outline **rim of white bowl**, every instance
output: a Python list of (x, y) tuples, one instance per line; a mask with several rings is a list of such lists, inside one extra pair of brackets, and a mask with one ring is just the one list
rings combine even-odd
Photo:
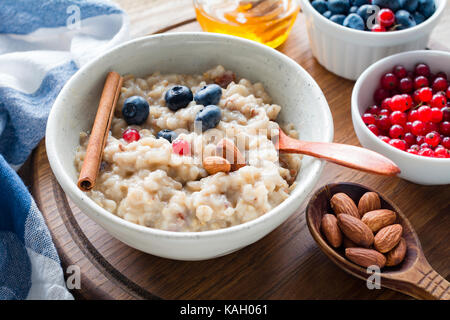
[[(196, 240), (202, 238), (209, 238), (224, 234), (238, 232), (243, 229), (249, 229), (255, 225), (262, 224), (272, 216), (285, 209), (301, 192), (305, 192), (301, 186), (297, 186), (287, 199), (271, 210), (257, 218), (253, 220), (229, 227), (220, 229), (196, 232), (184, 232), (170, 231), (148, 227), (136, 224), (119, 217), (96, 204), (93, 200), (77, 187), (76, 183), (67, 173), (60, 161), (54, 146), (50, 139), (46, 139), (46, 148), (51, 167), (63, 189), (68, 188), (70, 192), (84, 201), (88, 204), (92, 211), (96, 212), (104, 217), (108, 220), (125, 228), (137, 232), (167, 238), (191, 240)], [(331, 111), (327, 101), (320, 87), (309, 73), (299, 64), (289, 57), (274, 49), (260, 43), (239, 37), (215, 33), (193, 32), (179, 32), (175, 33), (160, 34), (141, 37), (129, 41), (110, 49), (81, 68), (73, 75), (63, 88), (55, 101), (54, 106), (58, 104), (61, 97), (65, 95), (71, 83), (75, 81), (78, 75), (95, 64), (106, 56), (120, 50), (124, 47), (154, 39), (171, 38), (184, 37), (203, 38), (217, 40), (221, 39), (230, 41), (239, 42), (243, 45), (252, 46), (269, 53), (283, 60), (294, 68), (297, 68), (304, 76), (307, 81), (312, 84), (320, 99), (324, 102), (327, 107), (324, 111), (328, 129), (327, 129), (325, 141), (332, 142), (334, 135), (334, 126)], [(318, 167), (316, 170), (316, 175), (310, 178), (310, 182), (313, 188), (319, 179), (323, 169), (324, 161), (316, 159)], [(46, 136), (51, 137), (50, 132), (56, 130), (56, 122), (53, 120), (54, 114), (52, 107), (47, 125)]]
[(438, 19), (443, 11), (447, 3), (447, 0), (437, 0), (438, 3), (436, 7), (436, 11), (428, 19), (421, 23), (411, 28), (396, 31), (392, 32), (374, 32), (358, 30), (346, 27), (339, 24), (331, 21), (318, 12), (311, 4), (310, 0), (299, 0), (308, 7), (308, 10), (312, 12), (312, 14), (320, 19), (329, 26), (348, 33), (348, 36), (363, 35), (369, 40), (373, 37), (373, 39), (391, 39), (397, 37), (403, 37), (412, 34), (416, 32), (420, 29), (424, 29)]
[(352, 92), (351, 105), (352, 114), (354, 115), (358, 123), (373, 141), (382, 148), (386, 148), (391, 151), (400, 156), (404, 156), (407, 159), (415, 160), (419, 159), (425, 161), (440, 163), (446, 162), (450, 162), (450, 158), (441, 158), (427, 157), (408, 153), (408, 152), (400, 150), (383, 141), (370, 131), (363, 121), (358, 106), (357, 97), (363, 82), (365, 81), (367, 76), (375, 70), (382, 67), (384, 65), (389, 65), (389, 61), (390, 61), (398, 57), (403, 57), (418, 56), (417, 63), (420, 63), (420, 56), (427, 55), (436, 55), (436, 54), (450, 58), (450, 52), (435, 50), (415, 50), (401, 53), (389, 56), (378, 61), (373, 64), (364, 71), (357, 80)]

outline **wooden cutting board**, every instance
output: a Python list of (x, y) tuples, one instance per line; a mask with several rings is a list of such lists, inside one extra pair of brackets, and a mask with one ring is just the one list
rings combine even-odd
[[(71, 291), (76, 298), (95, 299), (406, 299), (404, 295), (387, 289), (368, 290), (365, 283), (339, 269), (320, 251), (311, 236), (305, 222), (304, 212), (306, 203), (281, 226), (258, 242), (230, 255), (212, 260), (196, 262), (173, 261), (149, 255), (131, 248), (112, 237), (79, 210), (65, 195), (51, 171), (46, 154), (43, 141), (36, 150), (33, 159), (32, 192), (47, 222), (65, 270), (69, 265), (77, 265), (81, 271), (81, 289)], [(406, 214), (417, 231), (422, 243), (425, 254), (432, 266), (448, 280), (450, 273), (450, 248), (448, 244), (450, 225), (450, 186), (421, 186), (396, 178), (373, 176), (327, 163), (317, 188), (329, 182), (350, 181), (364, 184), (382, 192), (396, 203)], [(326, 71), (311, 55), (302, 15), (300, 15), (288, 41), (278, 49), (295, 60), (315, 78), (328, 100), (334, 119), (336, 142), (359, 145), (353, 129), (350, 114), (350, 98), (354, 82), (342, 79)], [(164, 28), (166, 32), (183, 31), (200, 31), (199, 25), (191, 20), (183, 24), (178, 22), (174, 28)]]

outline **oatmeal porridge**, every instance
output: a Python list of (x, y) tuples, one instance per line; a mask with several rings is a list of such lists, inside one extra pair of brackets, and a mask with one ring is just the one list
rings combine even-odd
[[(125, 77), (105, 147), (99, 174), (94, 188), (86, 193), (100, 206), (123, 219), (148, 227), (174, 231), (203, 231), (229, 227), (252, 220), (266, 213), (286, 199), (295, 185), (294, 181), (301, 164), (301, 156), (293, 154), (279, 155), (272, 140), (278, 133), (279, 126), (275, 121), (282, 107), (272, 103), (262, 84), (243, 79), (236, 80), (234, 74), (219, 65), (201, 75), (153, 74), (145, 78)], [(227, 170), (212, 171), (207, 168), (205, 158), (213, 159), (218, 157), (218, 146), (225, 143), (236, 148), (242, 159), (238, 164), (222, 159)], [(89, 134), (82, 131), (75, 159), (76, 168), (80, 171), (85, 157)], [(288, 135), (297, 138), (297, 133), (291, 124), (283, 128)]]

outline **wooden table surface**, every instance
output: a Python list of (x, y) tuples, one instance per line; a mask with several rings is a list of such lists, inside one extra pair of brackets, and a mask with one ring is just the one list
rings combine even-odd
[[(34, 156), (31, 174), (25, 165), (21, 175), (27, 180), (32, 177), (33, 194), (48, 224), (64, 266), (75, 263), (81, 267), (84, 287), (74, 295), (83, 298), (111, 298), (124, 299), (157, 297), (167, 299), (340, 299), (406, 299), (404, 295), (387, 289), (368, 290), (364, 282), (345, 273), (333, 264), (319, 249), (307, 229), (304, 214), (306, 203), (282, 225), (260, 241), (235, 253), (216, 259), (197, 262), (184, 262), (167, 260), (144, 254), (127, 246), (112, 238), (65, 198), (51, 172), (42, 142)], [(448, 280), (450, 273), (450, 248), (447, 244), (450, 227), (450, 186), (420, 186), (398, 178), (380, 177), (358, 172), (327, 163), (316, 187), (332, 182), (347, 181), (360, 183), (382, 192), (401, 208), (418, 233), (426, 256), (433, 267)], [(336, 142), (359, 145), (349, 115), (351, 94), (353, 82), (338, 77), (328, 72), (312, 57), (301, 14), (292, 34), (279, 50), (287, 54), (303, 67), (314, 77), (326, 96), (334, 119)], [(132, 36), (139, 36), (158, 31), (186, 31), (199, 30), (190, 0), (116, 0), (130, 15)], [(446, 44), (450, 38), (450, 10), (447, 11), (443, 21), (433, 35), (432, 43)], [(68, 212), (61, 212), (62, 207)]]

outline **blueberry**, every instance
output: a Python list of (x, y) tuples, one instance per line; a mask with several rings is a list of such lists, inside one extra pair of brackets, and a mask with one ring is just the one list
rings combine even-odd
[(349, 0), (329, 0), (328, 3), (328, 9), (334, 14), (347, 14), (350, 8), (350, 4)]
[(419, 24), (426, 20), (425, 16), (420, 13), (421, 12), (415, 11), (413, 14), (413, 16), (416, 22), (416, 24)]
[(355, 6), (359, 7), (365, 4), (369, 4), (371, 2), (368, 0), (351, 0), (350, 2), (351, 6)]
[(215, 84), (211, 84), (206, 86), (205, 86), (194, 95), (194, 99), (197, 104), (205, 106), (208, 105), (214, 105), (218, 104), (222, 95), (222, 89), (219, 85)]
[(413, 12), (417, 10), (419, 4), (419, 0), (400, 0), (400, 4), (401, 8), (410, 12)]
[(143, 97), (139, 96), (133, 96), (126, 99), (122, 108), (122, 114), (127, 124), (132, 125), (139, 125), (145, 122), (148, 117), (149, 113), (149, 105), (147, 101)]
[(218, 106), (214, 105), (208, 105), (196, 114), (195, 121), (200, 121), (202, 126), (202, 131), (205, 131), (212, 128), (215, 128), (220, 121), (221, 119), (221, 110)]
[(341, 25), (343, 25), (344, 19), (345, 21), (346, 16), (342, 14), (336, 14), (330, 17), (330, 21), (332, 21)]
[(353, 6), (349, 9), (349, 13), (357, 13), (357, 12), (359, 8), (360, 7), (354, 6)]
[(399, 0), (372, 0), (372, 4), (377, 6), (381, 8), (388, 8), (395, 12), (401, 8)]
[(343, 23), (343, 26), (358, 30), (363, 30), (365, 29), (365, 25), (363, 20), (360, 16), (355, 13), (352, 13), (346, 17)]
[(400, 30), (406, 29), (412, 27), (416, 25), (416, 20), (415, 22), (414, 18), (408, 11), (404, 10), (398, 10), (395, 14), (396, 20), (396, 24), (398, 25), (397, 29)]
[(330, 19), (332, 15), (332, 12), (328, 10), (329, 11), (324, 12), (323, 15), (325, 18)]
[(176, 139), (177, 135), (175, 132), (167, 129), (163, 129), (157, 133), (157, 138), (163, 138), (171, 142)]
[(427, 18), (429, 18), (434, 13), (436, 9), (435, 2), (434, 0), (419, 0), (419, 4), (418, 11)]
[(365, 21), (367, 21), (369, 17), (376, 16), (376, 13), (377, 15), (379, 11), (379, 7), (372, 5), (367, 4), (362, 6), (358, 9), (357, 14)]
[(310, 4), (321, 14), (322, 14), (328, 10), (328, 5), (326, 1), (322, 0), (315, 0)]
[(170, 88), (165, 94), (165, 98), (166, 104), (170, 110), (175, 111), (180, 110), (178, 109), (184, 108), (193, 100), (193, 96), (192, 92), (188, 87), (184, 86), (178, 86), (180, 85)]

